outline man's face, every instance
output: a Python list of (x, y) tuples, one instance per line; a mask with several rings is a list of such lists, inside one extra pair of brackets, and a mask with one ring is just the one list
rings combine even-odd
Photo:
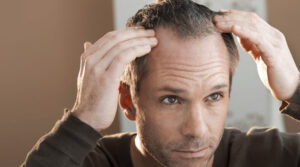
[(139, 99), (137, 113), (137, 124), (138, 136), (141, 140), (144, 147), (153, 157), (168, 167), (196, 167), (205, 166), (213, 154), (218, 145), (223, 132), (227, 112), (229, 97), (229, 56), (225, 45), (221, 36), (216, 34), (207, 36), (203, 38), (195, 38), (181, 39), (168, 28), (157, 28), (156, 33), (159, 42), (158, 46), (152, 50), (148, 58), (148, 63), (147, 67), (148, 73), (145, 78), (141, 81), (140, 86)]

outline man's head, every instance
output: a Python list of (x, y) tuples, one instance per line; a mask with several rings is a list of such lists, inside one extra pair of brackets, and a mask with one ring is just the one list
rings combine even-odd
[[(239, 59), (236, 46), (231, 34), (221, 34), (214, 26), (212, 19), (216, 13), (205, 7), (188, 0), (165, 0), (147, 6), (137, 12), (128, 22), (127, 26), (142, 26), (147, 29), (155, 29), (158, 45), (147, 55), (137, 59), (128, 65), (122, 78), (120, 102), (121, 107), (127, 111), (126, 116), (132, 120), (136, 120), (138, 137), (147, 153), (159, 162), (167, 166), (201, 166), (206, 164), (212, 156), (219, 143), (223, 130), (227, 112), (232, 76)], [(128, 104), (128, 97), (131, 98)]]

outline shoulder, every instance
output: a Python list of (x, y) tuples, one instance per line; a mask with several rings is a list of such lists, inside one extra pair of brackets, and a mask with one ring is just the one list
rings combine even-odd
[(112, 152), (114, 152), (122, 150), (127, 150), (130, 148), (130, 144), (131, 138), (137, 133), (116, 133), (118, 134), (107, 135), (103, 137), (98, 141), (97, 146), (98, 147), (100, 147), (107, 151)]
[(123, 133), (119, 133), (108, 135), (103, 136), (99, 141), (101, 143), (119, 142), (123, 142), (128, 140), (132, 138), (132, 137), (137, 134), (132, 132), (131, 133), (127, 132)]
[[(273, 149), (273, 150), (277, 148), (280, 149), (292, 146), (300, 147), (300, 134), (285, 133), (281, 132), (276, 128), (260, 127), (254, 127), (249, 130), (250, 131), (244, 132), (242, 132), (236, 129), (225, 129), (224, 133), (223, 138), (225, 137), (225, 142), (230, 143), (233, 145), (237, 145), (238, 148), (244, 148), (244, 147), (248, 149), (264, 149), (264, 150), (268, 149)], [(255, 147), (255, 146), (259, 146), (260, 147)]]
[(123, 149), (129, 149), (130, 143), (131, 138), (137, 133), (116, 133), (118, 134), (107, 135), (103, 137), (98, 141), (97, 145), (98, 147), (102, 147), (110, 151), (113, 151)]
[(130, 144), (131, 138), (136, 134), (134, 133), (117, 133), (119, 134), (107, 135), (102, 137), (98, 140), (97, 145), (88, 155), (85, 160), (83, 166), (89, 167), (94, 166), (100, 166), (107, 167), (116, 166), (120, 166), (120, 164), (127, 166), (132, 166), (131, 164), (130, 151)]
[(137, 134), (135, 133), (117, 133), (119, 134), (108, 135), (101, 138), (98, 142), (95, 151), (100, 152), (100, 151), (104, 153), (109, 160), (110, 162), (114, 164), (114, 166), (118, 166), (121, 164), (127, 166), (132, 166), (132, 164), (130, 154), (130, 148), (131, 138)]
[(259, 127), (255, 127), (246, 132), (242, 132), (236, 129), (228, 128), (225, 129), (224, 134), (219, 147), (219, 154), (224, 151), (228, 155), (226, 155), (230, 162), (231, 163), (238, 163), (238, 162), (247, 166), (246, 164), (252, 164), (252, 166), (259, 166), (263, 164), (266, 166), (278, 165), (279, 163), (289, 161), (291, 164), (291, 166), (295, 166), (300, 157), (300, 134), (281, 133), (278, 129), (274, 128)]

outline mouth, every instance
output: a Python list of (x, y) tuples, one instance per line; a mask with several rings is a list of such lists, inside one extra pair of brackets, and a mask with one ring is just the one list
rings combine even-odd
[(176, 154), (183, 158), (198, 158), (203, 157), (208, 153), (209, 149), (209, 147), (202, 147), (204, 148), (194, 149), (186, 149), (178, 150), (174, 150), (175, 154)]

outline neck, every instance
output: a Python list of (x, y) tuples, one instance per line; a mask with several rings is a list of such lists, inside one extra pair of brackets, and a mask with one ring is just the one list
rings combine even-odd
[[(137, 135), (136, 135), (131, 138), (130, 149), (130, 153), (133, 165), (133, 167), (163, 167), (163, 165), (162, 165), (153, 158), (144, 148), (141, 142), (141, 141)], [(214, 156), (211, 157), (206, 167), (212, 167), (213, 165)]]

